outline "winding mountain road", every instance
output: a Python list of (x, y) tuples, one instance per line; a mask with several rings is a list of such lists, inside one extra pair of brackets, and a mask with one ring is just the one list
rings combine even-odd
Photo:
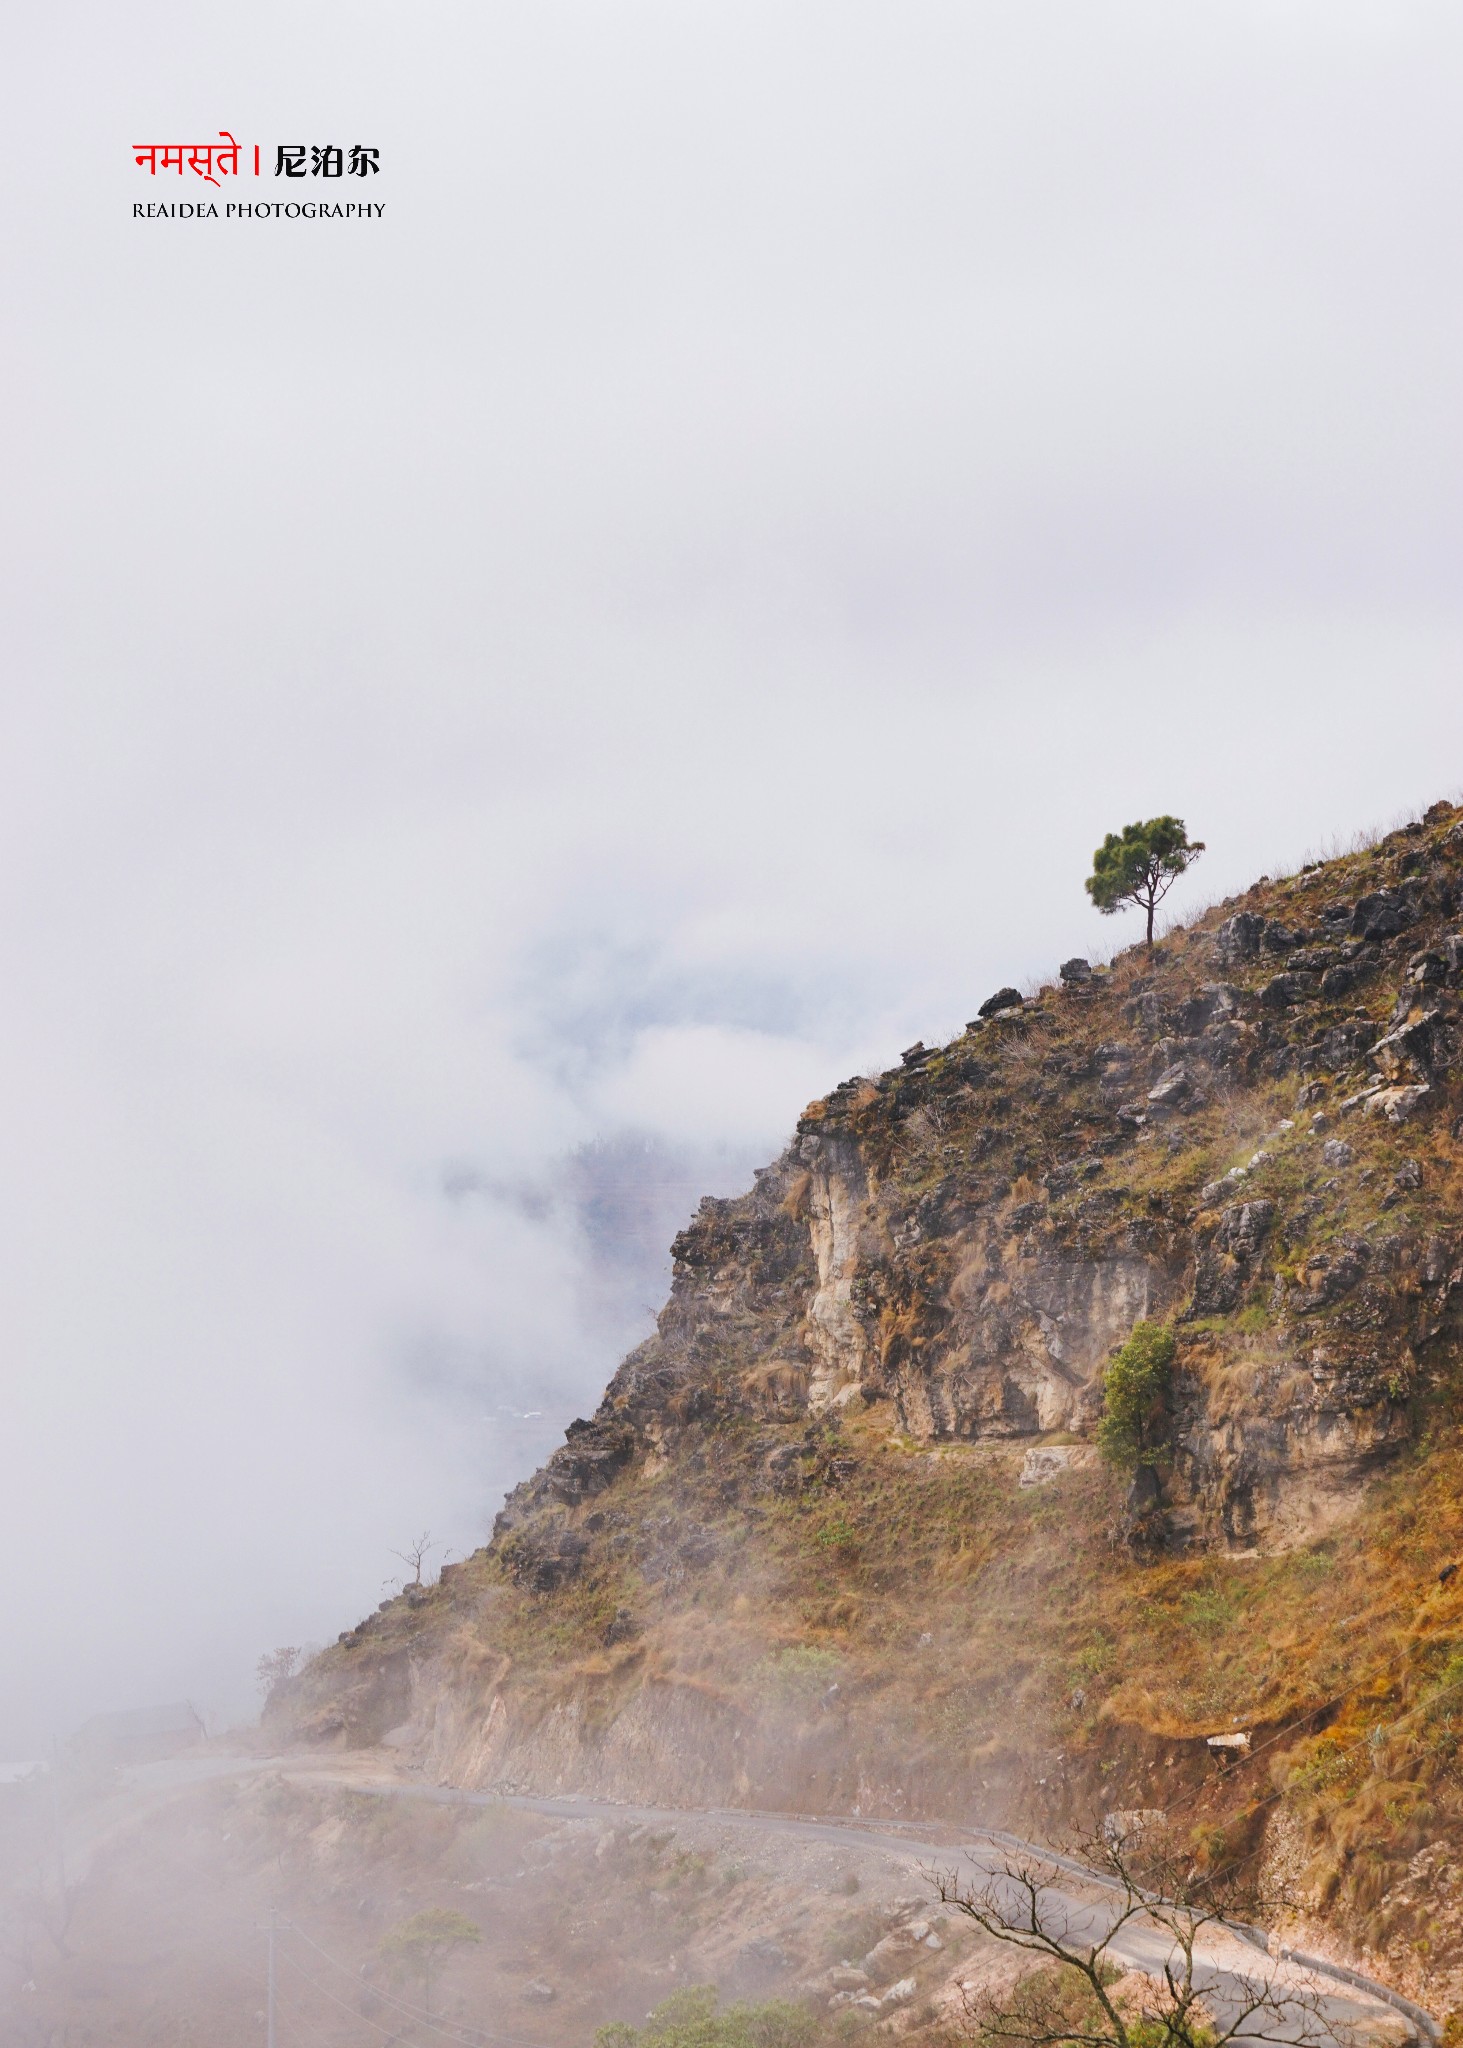
[[(640, 1805), (576, 1794), (546, 1795), (481, 1791), (431, 1784), (384, 1773), (379, 1756), (359, 1755), (328, 1768), (317, 1757), (285, 1754), (266, 1758), (206, 1757), (142, 1766), (130, 1774), (126, 1788), (95, 1815), (82, 1837), (67, 1846), (68, 1863), (75, 1874), (111, 1834), (139, 1817), (139, 1811), (214, 1778), (285, 1771), (294, 1780), (339, 1785), (376, 1796), (482, 1807), (506, 1805), (547, 1816), (660, 1826), (709, 1821), (746, 1833), (868, 1849), (956, 1875), (962, 1885), (993, 1885), (1015, 1905), (1017, 1889), (1004, 1874), (1009, 1856), (1041, 1860), (1064, 1878), (1043, 1892), (1044, 1910), (1059, 1918), (1063, 1931), (1082, 1943), (1099, 1941), (1112, 1925), (1117, 1909), (1094, 1878), (1071, 1860), (999, 1832), (955, 1827), (940, 1841), (926, 1823), (893, 1823), (880, 1827), (830, 1816), (807, 1816), (739, 1808), (693, 1809)], [(1267, 2008), (1233, 2038), (1249, 2048), (1329, 2048), (1333, 2045), (1415, 2039), (1422, 2048), (1435, 2048), (1441, 2037), (1436, 2020), (1383, 1985), (1316, 1959), (1269, 1953), (1236, 1931), (1206, 1927), (1196, 1954), (1195, 1983), (1223, 2025), (1254, 2007), (1257, 1990), (1268, 1992)], [(1113, 1939), (1110, 1952), (1123, 1964), (1159, 1977), (1176, 1950), (1170, 1934), (1142, 1918), (1130, 1922)]]

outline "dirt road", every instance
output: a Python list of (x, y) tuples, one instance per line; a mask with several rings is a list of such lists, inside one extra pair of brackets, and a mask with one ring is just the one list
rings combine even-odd
[[(1015, 1903), (1015, 1888), (1002, 1874), (1009, 1853), (1048, 1857), (1061, 1880), (1045, 1894), (1047, 1909), (1080, 1942), (1097, 1941), (1113, 1925), (1115, 1903), (1080, 1867), (1014, 1838), (956, 1826), (902, 1823), (871, 1826), (861, 1821), (736, 1809), (697, 1810), (629, 1804), (574, 1794), (547, 1796), (431, 1785), (384, 1768), (381, 1753), (363, 1753), (324, 1764), (317, 1754), (258, 1757), (212, 1755), (143, 1766), (66, 1841), (67, 1868), (73, 1881), (82, 1876), (95, 1850), (157, 1803), (171, 1800), (212, 1779), (281, 1772), (300, 1782), (340, 1785), (380, 1797), (483, 1807), (506, 1805), (547, 1816), (635, 1825), (689, 1827), (708, 1824), (749, 1837), (864, 1849), (907, 1861), (913, 1876), (953, 1871), (964, 1885), (991, 1881)], [(1235, 2037), (1248, 2043), (1313, 2048), (1335, 2041), (1416, 2039), (1427, 2048), (1437, 2039), (1435, 2023), (1383, 1987), (1362, 1978), (1348, 1985), (1224, 1929), (1206, 1929), (1195, 1976), (1206, 1999), (1226, 2024), (1253, 2005), (1258, 1988), (1272, 1991), (1281, 2009), (1257, 2015), (1252, 2031)], [(1175, 1952), (1171, 1936), (1148, 1921), (1133, 1921), (1114, 1938), (1112, 1952), (1120, 1962), (1158, 1977)]]

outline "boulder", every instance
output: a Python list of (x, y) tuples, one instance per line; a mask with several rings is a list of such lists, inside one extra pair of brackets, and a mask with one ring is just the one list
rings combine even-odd
[(1322, 1145), (1322, 1158), (1325, 1165), (1334, 1169), (1341, 1169), (1351, 1164), (1353, 1157), (1353, 1148), (1346, 1141), (1339, 1139), (1329, 1139)]
[(1089, 983), (1093, 978), (1093, 969), (1085, 958), (1075, 957), (1062, 963), (1059, 969), (1061, 980), (1068, 985)]
[(1248, 1262), (1254, 1258), (1270, 1229), (1275, 1215), (1275, 1203), (1267, 1199), (1254, 1199), (1226, 1207), (1223, 1211), (1213, 1240), (1221, 1250), (1242, 1261)]
[(1396, 936), (1415, 920), (1410, 902), (1400, 891), (1383, 890), (1365, 895), (1355, 904), (1349, 929), (1354, 936), (1371, 941), (1382, 941)]
[(870, 1979), (866, 1972), (848, 1963), (836, 1965), (829, 1973), (828, 1980), (831, 1990), (851, 1993), (869, 1989)]
[(1193, 1074), (1187, 1065), (1179, 1063), (1169, 1067), (1149, 1091), (1147, 1099), (1150, 1104), (1172, 1109), (1184, 1104), (1193, 1096), (1195, 1086)]
[(1426, 1084), (1385, 1088), (1370, 1093), (1365, 1100), (1364, 1109), (1367, 1115), (1383, 1115), (1392, 1124), (1400, 1124), (1406, 1121), (1431, 1099), (1434, 1090)]
[(884, 1992), (880, 2004), (885, 2007), (904, 2005), (912, 2002), (916, 1995), (916, 1980), (912, 1977), (906, 1977), (897, 1981)]
[(1340, 963), (1327, 969), (1321, 976), (1320, 993), (1324, 998), (1336, 1000), (1351, 992), (1357, 982), (1357, 970), (1352, 964)]
[(1259, 913), (1241, 911), (1219, 927), (1216, 933), (1216, 955), (1224, 966), (1235, 966), (1253, 960), (1258, 956), (1266, 921)]
[(545, 1528), (531, 1527), (510, 1536), (503, 1549), (503, 1557), (515, 1582), (535, 1592), (554, 1591), (577, 1574), (590, 1547), (588, 1539), (575, 1530), (551, 1525)]
[(567, 1505), (573, 1505), (605, 1489), (635, 1452), (635, 1437), (626, 1425), (607, 1421), (576, 1419), (565, 1429), (566, 1441), (550, 1458), (543, 1472), (548, 1491)]
[(1307, 972), (1294, 972), (1287, 970), (1272, 977), (1260, 991), (1259, 1000), (1262, 1008), (1278, 1010), (1312, 997), (1319, 992), (1320, 980), (1316, 974)]
[(874, 1945), (862, 1960), (862, 1967), (873, 1977), (888, 1976), (891, 1959), (908, 1954), (919, 1945), (904, 1928), (896, 1928)]
[(1007, 987), (999, 990), (979, 1006), (978, 1015), (981, 1019), (988, 1019), (1004, 1011), (1023, 1008), (1024, 999), (1018, 989)]
[(1371, 1049), (1371, 1057), (1378, 1070), (1394, 1082), (1407, 1075), (1417, 1079), (1426, 1079), (1431, 1075), (1439, 1052), (1437, 1026), (1439, 1015), (1437, 1010), (1429, 1010), (1406, 1021), (1377, 1041)]
[(1316, 1038), (1308, 1049), (1316, 1064), (1328, 1071), (1339, 1072), (1359, 1063), (1379, 1035), (1378, 1027), (1369, 1020), (1357, 1019), (1330, 1027)]
[(1417, 986), (1424, 987), (1440, 985), (1447, 979), (1449, 970), (1447, 958), (1441, 950), (1431, 949), (1413, 956), (1408, 963), (1407, 980)]

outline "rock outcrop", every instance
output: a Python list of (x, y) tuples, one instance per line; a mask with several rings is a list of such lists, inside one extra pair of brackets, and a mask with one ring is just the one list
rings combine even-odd
[[(1463, 1305), (1463, 823), (1443, 805), (1372, 849), (1253, 890), (1156, 947), (1097, 970), (1075, 959), (1035, 997), (1003, 988), (950, 1045), (912, 1047), (888, 1073), (849, 1078), (807, 1109), (787, 1149), (739, 1199), (707, 1200), (675, 1242), (672, 1290), (653, 1335), (623, 1362), (598, 1409), (503, 1506), (491, 1544), (418, 1603), (390, 1601), (281, 1693), (274, 1712), (307, 1736), (373, 1738), (404, 1722), (426, 1767), (458, 1780), (899, 1813), (960, 1793), (992, 1816), (1023, 1782), (1059, 1804), (1101, 1756), (1103, 1796), (1147, 1808), (1154, 1770), (1212, 1770), (1205, 1743), (1227, 1726), (1272, 1727), (1344, 1690), (1333, 1646), (1256, 1660), (1253, 1627), (1216, 1679), (1213, 1645), (1241, 1610), (1206, 1590), (1249, 1558), (1272, 1559), (1274, 1598), (1306, 1605), (1282, 1560), (1330, 1573), (1341, 1532), (1374, 1501), (1373, 1481), (1453, 1427)], [(1133, 1480), (1106, 1475), (1093, 1448), (1108, 1363), (1139, 1321), (1168, 1323), (1176, 1344), (1161, 1447)], [(1189, 1635), (1147, 1638), (1125, 1574), (1156, 1573), (1166, 1560), (1195, 1616)], [(1409, 1570), (1438, 1632), (1428, 1558)]]

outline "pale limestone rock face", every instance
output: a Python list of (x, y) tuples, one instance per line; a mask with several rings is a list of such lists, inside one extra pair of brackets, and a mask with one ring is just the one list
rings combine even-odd
[(1095, 1446), (1083, 1445), (1051, 1445), (1034, 1447), (1025, 1453), (1018, 1481), (1020, 1488), (1049, 1483), (1067, 1471), (1085, 1469), (1097, 1462)]
[(858, 1233), (868, 1185), (854, 1148), (830, 1144), (819, 1148), (808, 1198), (810, 1236), (817, 1269), (817, 1286), (809, 1304), (808, 1325), (811, 1360), (808, 1388), (808, 1408), (815, 1416), (833, 1407), (841, 1394), (860, 1385), (866, 1354), (866, 1335), (853, 1305), (853, 1287), (859, 1268)]
[(1085, 1260), (1054, 1257), (1017, 1258), (995, 1269), (989, 1246), (974, 1255), (953, 1285), (954, 1343), (918, 1370), (903, 1372), (897, 1396), (905, 1426), (918, 1437), (937, 1438), (951, 1436), (1012, 1438), (1087, 1427), (1096, 1413), (1102, 1373), (1113, 1347), (1125, 1340), (1135, 1322), (1151, 1313), (1163, 1289), (1162, 1273), (1142, 1259)]

